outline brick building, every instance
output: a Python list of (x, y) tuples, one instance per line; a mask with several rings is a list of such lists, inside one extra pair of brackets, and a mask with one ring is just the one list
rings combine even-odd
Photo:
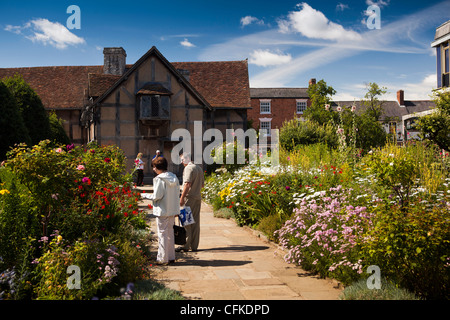
[[(247, 111), (248, 119), (252, 121), (253, 128), (258, 129), (278, 129), (282, 127), (284, 121), (294, 119), (292, 118), (302, 119), (303, 113), (310, 104), (310, 101), (307, 92), (308, 88), (250, 88), (251, 104), (252, 109)], [(316, 79), (311, 79), (309, 83), (315, 83)]]

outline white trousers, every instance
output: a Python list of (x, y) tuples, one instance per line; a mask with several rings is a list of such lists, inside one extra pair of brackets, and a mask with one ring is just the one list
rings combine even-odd
[(175, 216), (165, 216), (163, 217), (157, 217), (156, 220), (157, 224), (158, 240), (158, 246), (157, 261), (161, 263), (167, 263), (171, 260), (175, 260), (175, 249), (174, 232), (173, 228)]

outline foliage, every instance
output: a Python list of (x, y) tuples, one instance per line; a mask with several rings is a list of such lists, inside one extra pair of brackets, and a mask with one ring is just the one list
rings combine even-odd
[(433, 100), (436, 106), (435, 112), (425, 116), (419, 117), (416, 122), (417, 129), (420, 129), (422, 139), (426, 139), (438, 145), (440, 149), (449, 150), (450, 146), (450, 90), (443, 91), (436, 91), (434, 94)]
[(284, 122), (280, 130), (280, 134), (279, 139), (280, 143), (280, 147), (288, 151), (294, 150), (297, 146), (315, 144), (320, 143), (327, 144), (330, 148), (338, 146), (338, 138), (335, 129), (331, 124), (320, 125), (313, 121), (299, 121), (295, 119), (292, 119)]
[(365, 106), (365, 113), (371, 118), (375, 121), (379, 121), (383, 113), (383, 105), (384, 101), (379, 99), (382, 95), (386, 94), (387, 91), (385, 87), (381, 87), (375, 83), (369, 82), (366, 86), (367, 92), (364, 97), (365, 99), (362, 100), (362, 105)]
[(344, 283), (349, 283), (357, 278), (357, 275), (362, 273), (362, 261), (359, 252), (357, 239), (366, 232), (371, 222), (371, 216), (364, 206), (354, 206), (350, 204), (351, 192), (339, 186), (328, 191), (321, 191), (318, 196), (310, 199), (303, 198), (298, 208), (294, 210), (294, 216), (277, 232), (282, 246), (288, 250), (285, 260), (291, 263), (295, 263), (308, 270), (313, 269), (323, 277), (331, 275)]
[[(232, 172), (245, 165), (249, 163), (249, 150), (245, 148), (239, 140), (233, 137), (233, 141), (231, 142), (226, 141), (222, 143), (222, 145), (216, 148), (211, 151), (211, 156), (214, 162), (213, 165), (209, 166), (210, 170), (214, 170), (219, 167), (225, 168), (228, 171)], [(256, 156), (254, 160), (257, 160)]]
[(393, 283), (391, 281), (387, 281), (385, 278), (381, 278), (381, 289), (369, 289), (366, 282), (366, 279), (361, 279), (352, 284), (344, 289), (340, 296), (340, 300), (420, 300), (414, 294), (405, 289), (399, 288)]
[(329, 112), (329, 110), (324, 109), (324, 106), (330, 104), (331, 98), (336, 92), (332, 87), (327, 85), (323, 79), (314, 84), (310, 84), (307, 91), (309, 97), (311, 101), (311, 105), (305, 110), (303, 115), (307, 119), (319, 124), (319, 125), (323, 125), (331, 121), (336, 121), (336, 114)]
[(70, 140), (65, 131), (63, 125), (63, 121), (60, 119), (58, 117), (54, 111), (53, 111), (48, 114), (49, 123), (50, 127), (50, 133), (48, 139), (56, 144), (61, 144), (66, 145), (70, 144)]
[(32, 145), (39, 143), (39, 141), (46, 139), (50, 137), (50, 125), (47, 113), (41, 100), (37, 94), (25, 81), (21, 75), (17, 74), (10, 78), (4, 78), (2, 81), (10, 90), (16, 101), (24, 122), (30, 136)]
[(0, 115), (1, 113), (0, 122), (0, 160), (6, 159), (6, 154), (14, 144), (23, 143), (30, 144), (31, 140), (19, 109), (18, 109), (16, 100), (6, 85), (0, 81)]
[[(149, 252), (149, 245), (145, 230), (144, 215), (138, 207), (140, 194), (132, 189), (129, 176), (124, 175), (125, 159), (122, 151), (115, 146), (99, 146), (95, 144), (76, 147), (72, 145), (54, 147), (50, 141), (46, 140), (31, 148), (21, 145), (10, 152), (8, 161), (0, 170), (1, 187), (0, 198), (0, 269), (6, 278), (0, 284), (0, 292), (5, 292), (4, 299), (90, 299), (94, 296), (107, 296), (117, 291), (119, 286), (141, 278)], [(66, 286), (67, 268), (72, 265), (79, 266), (82, 276), (82, 289), (71, 289)]]
[(400, 148), (392, 144), (388, 144), (382, 148), (376, 149), (367, 155), (363, 160), (365, 164), (375, 176), (379, 184), (384, 187), (390, 192), (394, 192), (402, 207), (406, 207), (408, 203), (411, 193), (419, 187), (430, 194), (436, 192), (439, 185), (441, 185), (446, 177), (447, 167), (446, 163), (448, 160), (445, 154), (441, 161), (435, 161), (442, 157), (437, 156), (437, 149), (433, 146), (428, 146), (422, 143), (409, 144), (404, 147)]
[(369, 229), (362, 243), (367, 265), (373, 264), (378, 265), (382, 271), (384, 276), (424, 298), (431, 299), (450, 298), (450, 231), (448, 227), (450, 205), (448, 201), (443, 200), (429, 207), (428, 201), (417, 199), (406, 208), (384, 203), (377, 206), (373, 220), (373, 228)]
[(248, 224), (264, 232), (270, 239), (286, 246), (289, 251), (287, 259), (323, 276), (334, 277), (347, 284), (364, 277), (365, 270), (370, 264), (379, 266), (388, 287), (379, 292), (372, 292), (372, 298), (408, 297), (403, 290), (394, 290), (389, 283), (393, 282), (422, 298), (431, 299), (448, 299), (448, 283), (450, 266), (448, 225), (450, 204), (449, 195), (449, 173), (450, 157), (437, 146), (424, 143), (415, 143), (402, 146), (390, 144), (374, 149), (363, 157), (349, 158), (339, 159), (339, 150), (320, 144), (296, 146), (294, 151), (280, 150), (280, 167), (271, 167), (261, 164), (243, 167), (233, 173), (225, 172), (207, 177), (204, 190), (204, 199), (214, 205), (214, 209), (226, 208), (233, 211), (237, 224)]

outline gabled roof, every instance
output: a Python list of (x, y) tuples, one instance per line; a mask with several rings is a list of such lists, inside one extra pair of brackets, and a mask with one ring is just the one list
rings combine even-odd
[[(250, 93), (247, 61), (193, 62), (176, 62), (170, 63), (154, 46), (134, 64), (127, 64), (125, 74), (121, 76), (103, 74), (103, 66), (60, 66), (17, 68), (0, 68), (0, 78), (9, 77), (20, 73), (28, 84), (38, 93), (47, 109), (81, 109), (86, 103), (85, 99), (89, 96), (99, 99), (106, 94), (115, 86), (119, 84), (148, 57), (153, 54), (159, 57), (163, 63), (167, 66), (186, 87), (208, 107), (223, 108), (251, 108), (250, 99)], [(176, 69), (184, 69), (190, 71), (189, 81)]]
[(302, 98), (306, 99), (309, 97), (307, 92), (308, 88), (250, 88), (250, 94), (251, 98), (267, 98), (267, 99), (271, 98), (275, 99), (276, 98), (298, 98), (298, 99)]
[(209, 102), (186, 80), (174, 67), (159, 51), (154, 45), (149, 51), (145, 54), (130, 68), (109, 88), (96, 100), (95, 99), (94, 104), (99, 104), (124, 81), (143, 63), (150, 57), (154, 55), (159, 58), (164, 65), (174, 74), (179, 82), (183, 83), (186, 88), (204, 104), (207, 108), (211, 109)]

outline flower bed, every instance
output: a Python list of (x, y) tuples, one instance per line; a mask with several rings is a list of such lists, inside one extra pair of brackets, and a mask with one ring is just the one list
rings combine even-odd
[[(98, 146), (92, 143), (87, 147), (75, 147), (71, 145), (55, 148), (46, 140), (31, 148), (19, 146), (10, 152), (8, 160), (0, 170), (1, 187), (0, 204), (0, 270), (4, 270), (0, 284), (0, 299), (90, 299), (95, 296), (100, 297), (117, 294), (120, 287), (143, 276), (145, 263), (148, 257), (148, 233), (144, 232), (146, 227), (143, 214), (138, 208), (139, 193), (131, 189), (130, 176), (124, 175), (125, 158), (121, 150), (114, 146)], [(81, 285), (74, 287), (68, 286), (68, 278), (73, 270), (77, 270)]]
[(383, 276), (423, 298), (450, 298), (450, 266), (450, 221), (449, 158), (446, 151), (438, 150), (435, 146), (418, 143), (402, 147), (390, 145), (374, 150), (363, 157), (342, 162), (337, 159), (334, 149), (328, 151), (320, 146), (309, 146), (290, 153), (281, 150), (281, 163), (280, 167), (260, 166), (247, 166), (232, 173), (213, 173), (206, 181), (204, 196), (216, 210), (224, 206), (233, 211), (237, 223), (250, 225), (266, 233), (269, 238), (280, 243), (289, 251), (286, 260), (325, 276), (337, 278), (346, 285), (357, 279), (367, 277), (366, 270), (369, 265), (378, 265)]

